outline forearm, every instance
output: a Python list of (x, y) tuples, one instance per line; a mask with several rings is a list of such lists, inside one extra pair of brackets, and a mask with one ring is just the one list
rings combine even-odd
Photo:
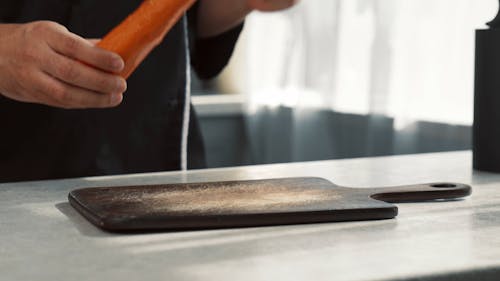
[(248, 4), (248, 0), (203, 0), (199, 2), (198, 13), (197, 18), (198, 16), (198, 37), (203, 38), (212, 37), (223, 33), (235, 27), (242, 22), (247, 15), (253, 10)]

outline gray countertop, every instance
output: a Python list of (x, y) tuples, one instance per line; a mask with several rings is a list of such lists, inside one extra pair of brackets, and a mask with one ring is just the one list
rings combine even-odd
[[(180, 172), (6, 184), (0, 184), (0, 280), (259, 280), (500, 280), (500, 175), (472, 172), (470, 151), (430, 154), (286, 164)], [(74, 188), (126, 184), (143, 184), (272, 178), (291, 176), (317, 176), (326, 178), (340, 185), (363, 187), (387, 186), (442, 181), (462, 182), (473, 185), (473, 195), (465, 200), (444, 202), (399, 204), (399, 216), (395, 219), (387, 220), (203, 231), (126, 235), (119, 235), (102, 232), (90, 224), (71, 208), (67, 201), (67, 193)]]

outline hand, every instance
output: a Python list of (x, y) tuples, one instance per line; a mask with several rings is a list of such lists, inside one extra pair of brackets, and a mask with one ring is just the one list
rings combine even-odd
[(265, 12), (269, 12), (287, 9), (293, 6), (299, 2), (299, 0), (247, 0), (248, 2), (248, 7), (253, 10), (256, 10)]
[(115, 73), (119, 73), (124, 67), (124, 63), (120, 56), (97, 47), (91, 42), (71, 33), (64, 27), (54, 22), (41, 21), (24, 24), (0, 24), (0, 93), (7, 97), (21, 102), (36, 103), (68, 109), (73, 108), (103, 108), (117, 106), (123, 99), (122, 93), (126, 91), (126, 81)]

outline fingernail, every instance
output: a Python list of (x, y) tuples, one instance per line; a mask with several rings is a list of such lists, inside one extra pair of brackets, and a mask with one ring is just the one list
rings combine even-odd
[(121, 103), (123, 99), (123, 95), (121, 94), (112, 94), (111, 97), (111, 105), (117, 105)]
[(112, 63), (112, 67), (117, 71), (121, 71), (124, 67), (124, 63), (123, 61), (120, 57), (116, 57), (113, 61)]
[(119, 79), (117, 83), (117, 91), (120, 91), (122, 93), (126, 91), (127, 89), (127, 83), (125, 79)]

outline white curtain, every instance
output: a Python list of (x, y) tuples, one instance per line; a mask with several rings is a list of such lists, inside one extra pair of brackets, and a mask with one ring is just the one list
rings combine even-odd
[(298, 7), (288, 11), (274, 14), (255, 14), (248, 20), (246, 28), (246, 73), (245, 92), (249, 93), (249, 102), (254, 110), (262, 106), (317, 107), (329, 108), (337, 111), (364, 114), (373, 113), (394, 117), (399, 127), (412, 120), (424, 120), (460, 124), (472, 124), (474, 52), (474, 30), (481, 27), (496, 14), (498, 1), (494, 0), (302, 0)]
[(493, 19), (498, 9), (498, 0), (302, 0), (298, 6), (288, 11), (272, 14), (253, 14), (247, 22), (244, 35), (240, 43), (240, 53), (237, 57), (239, 68), (232, 72), (243, 93), (248, 97), (249, 113), (246, 124), (254, 163), (284, 162), (465, 149), (470, 147), (470, 127), (473, 115), (474, 45), (475, 28), (484, 28), (487, 21)]

